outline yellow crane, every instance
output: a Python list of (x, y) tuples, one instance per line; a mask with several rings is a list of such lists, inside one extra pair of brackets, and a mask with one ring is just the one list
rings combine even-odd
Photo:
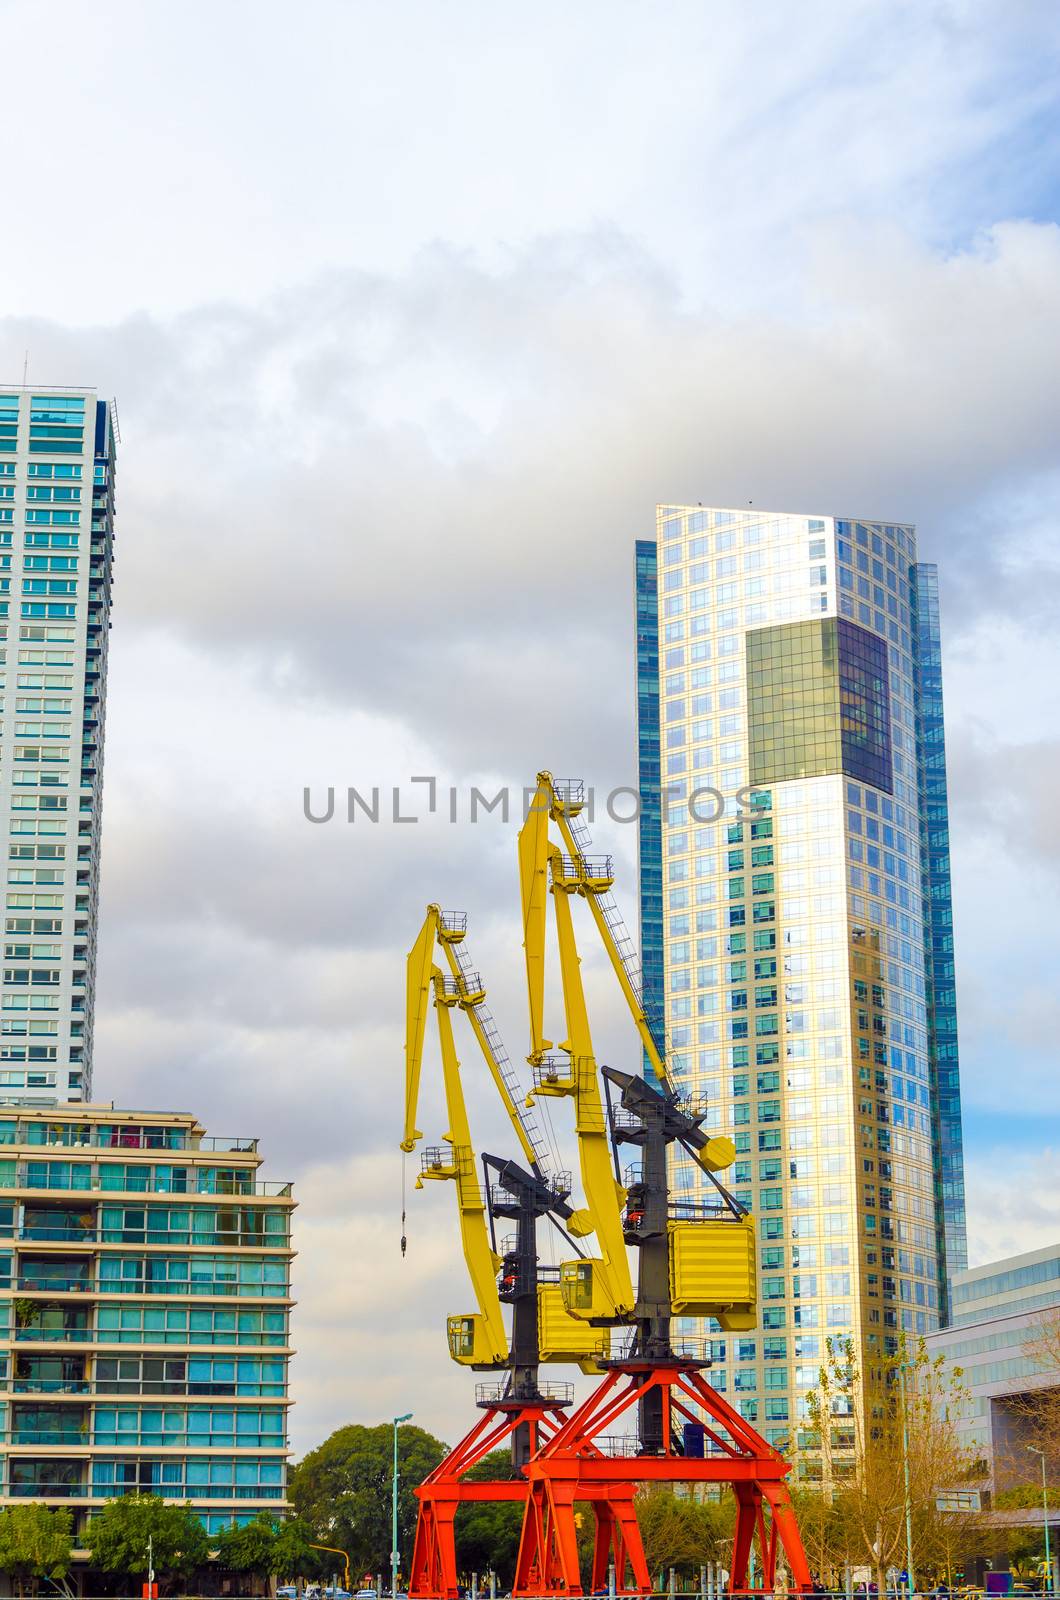
[[(755, 1292), (754, 1227), (713, 1175), (732, 1165), (736, 1151), (730, 1138), (703, 1134), (696, 1119), (680, 1113), (667, 1065), (662, 1028), (649, 1020), (635, 952), (610, 891), (614, 882), (611, 858), (589, 855), (591, 840), (580, 815), (585, 803), (579, 782), (559, 782), (543, 770), (519, 840), (519, 865), (534, 1086), (527, 1103), (539, 1095), (568, 1096), (574, 1100), (576, 1133), (586, 1212), (579, 1225), (594, 1230), (601, 1256), (562, 1264), (563, 1301), (569, 1313), (592, 1322), (632, 1322), (645, 1313), (643, 1255), (639, 1313), (625, 1245), (628, 1239), (640, 1243), (624, 1212), (627, 1195), (614, 1166), (614, 1129), (604, 1102), (592, 1042), (570, 900), (576, 895), (587, 902), (661, 1093), (623, 1074), (605, 1073), (614, 1084), (623, 1083), (624, 1102), (641, 1124), (644, 1114), (697, 1161), (723, 1198), (722, 1216), (665, 1223), (670, 1293), (658, 1284), (659, 1270), (654, 1270), (653, 1307), (667, 1301), (682, 1315), (716, 1316), (729, 1328), (752, 1327)], [(548, 896), (552, 895), (567, 1034), (557, 1057), (543, 1031)], [(549, 838), (549, 822), (556, 823), (563, 848)], [(659, 1249), (653, 1244), (647, 1252), (657, 1262)], [(657, 1112), (648, 1102), (659, 1099)]]
[[(448, 1344), (453, 1360), (479, 1368), (511, 1368), (526, 1391), (536, 1386), (537, 1361), (575, 1361), (591, 1372), (608, 1345), (606, 1333), (584, 1326), (566, 1312), (558, 1283), (540, 1282), (534, 1240), (536, 1217), (547, 1214), (562, 1218), (571, 1232), (576, 1228), (561, 1175), (549, 1177), (547, 1152), (538, 1127), (522, 1101), (522, 1091), (485, 1001), (485, 988), (465, 949), (466, 917), (431, 905), (407, 960), (406, 1091), (403, 1151), (411, 1152), (423, 1135), (416, 1125), (428, 1009), (433, 1004), (437, 1018), (448, 1125), (442, 1144), (425, 1149), (416, 1188), (428, 1180), (455, 1182), (462, 1247), (479, 1310), (447, 1318)], [(482, 1161), (497, 1177), (490, 1208), (480, 1185), (452, 1025), (452, 1012), (458, 1007), (467, 1016), (530, 1171), (488, 1154)], [(494, 1249), (493, 1210), (516, 1219), (519, 1229), (509, 1260)], [(505, 1266), (505, 1297), (513, 1304), (513, 1338), (510, 1346), (504, 1323), (498, 1271)], [(440, 947), (447, 971), (436, 964), (435, 954)]]

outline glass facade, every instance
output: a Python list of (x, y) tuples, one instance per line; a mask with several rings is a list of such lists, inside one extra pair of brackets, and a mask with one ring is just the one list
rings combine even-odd
[(928, 943), (927, 980), (930, 1067), (933, 1093), (937, 1200), (943, 1219), (943, 1251), (942, 1292), (948, 1297), (948, 1278), (967, 1267), (966, 1225), (953, 936), (953, 928), (937, 568), (933, 564), (916, 563), (913, 593), (917, 658), (917, 726), (921, 799), (921, 854), (924, 922)]
[[(923, 901), (915, 531), (906, 525), (695, 507), (660, 507), (657, 528), (658, 693), (640, 655), (649, 565), (638, 545), (638, 665), (645, 811), (655, 798), (642, 740), (658, 751), (659, 838), (641, 829), (642, 931), (647, 938), (662, 897), (662, 957), (671, 1067), (682, 1086), (708, 1099), (708, 1126), (732, 1135), (738, 1151), (729, 1184), (759, 1219), (762, 1323), (757, 1337), (716, 1339), (714, 1380), (778, 1446), (792, 1440), (830, 1335), (853, 1337), (869, 1381), (903, 1332), (916, 1336), (939, 1325), (943, 1223), (936, 1184), (935, 1121), (926, 988), (930, 946)], [(674, 1166), (674, 1186), (696, 1197), (703, 1177), (683, 1159)]]
[(636, 541), (636, 606), (635, 637), (639, 789), (642, 803), (638, 820), (639, 918), (644, 1004), (656, 1039), (664, 1038), (663, 904), (661, 850), (659, 698), (659, 647), (656, 542)]
[(111, 592), (116, 444), (110, 407), (90, 390), (0, 393), (0, 823), (8, 839), (3, 968), (0, 978), (0, 1105), (87, 1099), (91, 1089), (104, 712)]
[(891, 793), (890, 715), (886, 647), (869, 632), (844, 619), (824, 618), (751, 630), (746, 633), (747, 697), (750, 780), (755, 785), (843, 772)]
[[(113, 1495), (145, 1491), (194, 1502), (209, 1530), (285, 1505), (291, 1192), (290, 1185), (259, 1182), (256, 1141), (207, 1138), (193, 1118), (62, 1107), (30, 1114), (0, 1109), (0, 1495), (0, 1506), (24, 1496), (70, 1505), (78, 1524)], [(147, 1206), (144, 1194), (164, 1197)]]
[(1031, 1441), (1019, 1400), (1038, 1390), (1055, 1390), (1057, 1375), (1041, 1345), (1042, 1321), (1060, 1310), (1060, 1248), (1052, 1246), (968, 1270), (954, 1270), (950, 1277), (952, 1325), (930, 1336), (927, 1344), (932, 1357), (942, 1356), (950, 1367), (958, 1370), (965, 1397), (959, 1420), (960, 1439), (981, 1465), (979, 1474), (996, 1490), (1027, 1482), (1036, 1468), (1021, 1464), (1030, 1460), (1025, 1447)]

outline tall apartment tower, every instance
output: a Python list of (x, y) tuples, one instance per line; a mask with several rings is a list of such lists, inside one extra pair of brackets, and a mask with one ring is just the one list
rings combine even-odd
[(37, 390), (0, 388), (0, 819), (7, 845), (2, 986), (0, 990), (0, 1104), (77, 1101), (90, 1098), (105, 693), (111, 588), (115, 463), (112, 409), (89, 389)]
[[(759, 1219), (761, 1328), (745, 1338), (713, 1334), (713, 1379), (777, 1445), (791, 1441), (830, 1336), (852, 1338), (866, 1374), (905, 1335), (925, 1334), (945, 1319), (948, 1277), (966, 1261), (937, 592), (935, 569), (917, 562), (915, 531), (910, 525), (745, 510), (660, 506), (656, 540), (637, 543), (637, 695), (639, 722), (641, 930), (646, 981), (662, 985), (672, 1061), (683, 1086), (706, 1099), (708, 1125), (734, 1136), (739, 1159), (727, 1182)], [(675, 1169), (675, 1183), (695, 1198), (703, 1176), (688, 1162)]]

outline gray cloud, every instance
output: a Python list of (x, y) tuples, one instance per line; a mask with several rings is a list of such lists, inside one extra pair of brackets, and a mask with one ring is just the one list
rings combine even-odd
[[(405, 1408), (452, 1437), (471, 1392), (444, 1357), (440, 1319), (466, 1300), (444, 1192), (418, 1196), (414, 1252), (397, 1261), (403, 960), (428, 898), (463, 908), (513, 1059), (526, 1048), (511, 828), (310, 826), (301, 819), (302, 785), (388, 785), (435, 770), (444, 782), (523, 785), (542, 762), (605, 787), (632, 779), (632, 539), (651, 531), (657, 499), (912, 518), (942, 572), (966, 1101), (981, 1120), (1027, 1103), (1057, 1108), (1054, 985), (1056, 662), (1060, 264), (1049, 113), (1060, 39), (1054, 6), (891, 3), (871, 11), (820, 0), (798, 14), (676, 5), (664, 30), (629, 6), (543, 7), (531, 27), (513, 12), (315, 4), (313, 28), (292, 33), (278, 4), (179, 15), (106, 0), (87, 17), (67, 7), (64, 57), (51, 56), (52, 93), (108, 153), (106, 239), (95, 237), (75, 273), (60, 249), (6, 253), (0, 371), (39, 383), (93, 380), (120, 400), (119, 540), (110, 704), (96, 1092), (132, 1104), (187, 1105), (220, 1131), (261, 1133), (270, 1175), (299, 1181), (296, 1440), (307, 1445), (338, 1420)], [(42, 126), (31, 72), (12, 77), (10, 115), (35, 119), (35, 162), (7, 174), (7, 205), (38, 240), (55, 221), (44, 198), (70, 179), (63, 126)], [(586, 946), (600, 1056), (636, 1059), (611, 978)], [(979, 1255), (1018, 1237), (984, 1221), (995, 1200), (1012, 1211), (1011, 1155), (993, 1178), (975, 1157)], [(506, 1140), (468, 1041), (461, 1044), (480, 1144)], [(621, 899), (634, 920), (634, 830), (600, 824), (596, 836), (619, 858)], [(51, 39), (39, 9), (11, 6), (12, 49)], [(445, 1121), (431, 1070), (422, 1126)], [(1035, 1227), (1059, 1221), (1043, 1178)]]

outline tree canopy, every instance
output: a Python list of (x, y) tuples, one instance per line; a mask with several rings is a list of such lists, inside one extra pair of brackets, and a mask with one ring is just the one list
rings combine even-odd
[[(352, 1423), (336, 1430), (292, 1470), (288, 1496), (298, 1515), (309, 1525), (318, 1541), (347, 1551), (353, 1568), (363, 1573), (388, 1571), (391, 1545), (392, 1424), (385, 1423), (370, 1427)], [(399, 1492), (399, 1550), (406, 1568), (410, 1559), (418, 1506), (413, 1490), (442, 1459), (447, 1446), (426, 1431), (408, 1423), (398, 1428)]]
[[(831, 1341), (816, 1389), (808, 1396), (808, 1412), (819, 1456), (819, 1484), (800, 1483), (794, 1499), (811, 1565), (820, 1577), (836, 1579), (845, 1563), (871, 1567), (883, 1594), (886, 1569), (906, 1566), (906, 1463), (908, 1468), (914, 1574), (918, 1580), (924, 1570), (945, 1573), (953, 1565), (958, 1546), (974, 1534), (974, 1516), (939, 1510), (937, 1492), (967, 1484), (975, 1463), (959, 1441), (956, 1420), (965, 1397), (960, 1372), (949, 1372), (942, 1357), (930, 1358), (923, 1340), (905, 1344), (873, 1370), (867, 1390), (850, 1341)], [(853, 1434), (856, 1464), (835, 1457), (835, 1439), (838, 1432)]]
[(719, 1559), (728, 1553), (735, 1522), (735, 1500), (730, 1492), (719, 1498), (699, 1499), (686, 1495), (678, 1496), (669, 1488), (655, 1486), (641, 1490), (636, 1499), (636, 1513), (650, 1574), (665, 1576), (672, 1566), (681, 1578), (697, 1578), (700, 1566)]
[(89, 1521), (84, 1537), (95, 1564), (105, 1571), (129, 1577), (144, 1578), (148, 1564), (148, 1541), (152, 1541), (154, 1569), (160, 1587), (171, 1587), (175, 1579), (188, 1575), (207, 1562), (209, 1554), (209, 1542), (203, 1525), (191, 1505), (168, 1504), (156, 1495), (128, 1495), (113, 1499)]
[(281, 1522), (265, 1511), (244, 1524), (224, 1529), (214, 1540), (219, 1563), (231, 1571), (290, 1577), (311, 1577), (330, 1570), (327, 1564), (331, 1559), (312, 1547), (312, 1531), (302, 1519), (294, 1518)]
[(28, 1581), (34, 1589), (38, 1580), (44, 1579), (60, 1587), (69, 1570), (73, 1543), (71, 1512), (65, 1508), (51, 1510), (36, 1501), (0, 1510), (0, 1570), (15, 1579), (21, 1597)]

